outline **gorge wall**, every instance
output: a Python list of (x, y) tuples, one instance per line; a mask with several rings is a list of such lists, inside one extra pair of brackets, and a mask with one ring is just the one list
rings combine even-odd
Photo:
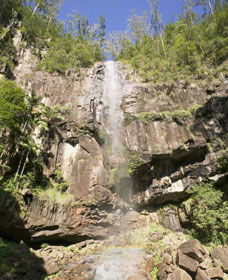
[[(78, 202), (74, 207), (43, 201), (34, 197), (26, 207), (26, 214), (24, 220), (25, 228), (29, 231), (28, 238), (34, 241), (65, 239), (72, 241), (90, 238), (104, 238), (128, 208), (132, 206), (136, 209), (148, 206), (156, 206), (168, 202), (177, 202), (184, 198), (188, 190), (195, 184), (204, 180), (216, 180), (225, 176), (219, 172), (215, 160), (221, 150), (226, 149), (228, 128), (227, 122), (228, 114), (227, 81), (221, 80), (209, 86), (203, 82), (196, 84), (181, 81), (169, 84), (153, 85), (141, 83), (134, 73), (118, 62), (113, 63), (119, 76), (118, 88), (113, 88), (111, 76), (116, 73), (109, 73), (108, 82), (104, 72), (110, 63), (98, 63), (90, 70), (82, 69), (80, 75), (76, 73), (70, 73), (66, 76), (62, 76), (35, 71), (36, 60), (28, 49), (22, 53), (18, 66), (15, 70), (16, 82), (28, 92), (33, 92), (40, 97), (41, 102), (53, 108), (60, 106), (67, 112), (62, 119), (55, 124), (55, 131), (51, 131), (45, 139), (37, 139), (41, 144), (45, 153), (45, 162), (44, 175), (48, 177), (52, 176), (56, 169), (59, 169), (68, 185), (67, 193), (73, 195)], [(116, 105), (105, 97), (104, 93), (110, 91), (121, 92), (122, 99), (121, 103)], [(118, 147), (113, 148), (112, 139), (114, 134), (122, 153), (115, 152)], [(110, 132), (108, 129), (108, 123), (112, 124)], [(119, 203), (123, 199), (129, 203)], [(16, 225), (7, 225), (13, 229)], [(115, 108), (120, 105), (120, 112)], [(113, 107), (108, 108), (107, 102)], [(109, 96), (115, 99), (119, 96)], [(38, 214), (41, 218), (36, 220)]]
[[(18, 203), (7, 192), (1, 198), (0, 226), (2, 236), (18, 241), (23, 240), (33, 246), (46, 242), (56, 245), (79, 243), (88, 240), (102, 240), (121, 233), (124, 227), (131, 229), (159, 220), (154, 210), (166, 203), (182, 201), (188, 194), (189, 188), (202, 181), (220, 181), (222, 187), (227, 181), (227, 174), (219, 170), (216, 159), (228, 144), (228, 83), (225, 77), (209, 85), (203, 81), (196, 83), (181, 81), (154, 85), (142, 83), (135, 73), (119, 62), (96, 63), (92, 69), (81, 69), (79, 74), (71, 71), (65, 76), (36, 71), (36, 59), (28, 49), (21, 53), (19, 63), (14, 72), (16, 83), (27, 91), (40, 97), (40, 102), (52, 108), (60, 108), (64, 113), (63, 117), (55, 122), (45, 137), (39, 138), (39, 131), (34, 131), (34, 137), (42, 147), (45, 165), (43, 175), (51, 179), (56, 170), (60, 171), (68, 186), (65, 192), (70, 200), (62, 202), (46, 197), (38, 196), (25, 189), (21, 194), (23, 215), (17, 216), (14, 212), (20, 212)], [(165, 220), (166, 226), (176, 231), (182, 231), (181, 226), (186, 213), (168, 209)], [(94, 279), (87, 276), (81, 279)]]

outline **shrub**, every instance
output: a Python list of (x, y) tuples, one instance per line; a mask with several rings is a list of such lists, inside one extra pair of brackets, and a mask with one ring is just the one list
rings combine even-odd
[(228, 149), (223, 151), (222, 150), (221, 156), (216, 159), (218, 166), (219, 167), (221, 172), (227, 172), (228, 170)]
[(26, 104), (25, 103), (25, 96), (24, 92), (13, 83), (13, 82), (5, 80), (0, 80), (0, 129), (18, 129), (26, 118), (27, 108)]
[(189, 217), (191, 232), (194, 237), (206, 243), (211, 242), (218, 244), (223, 244), (228, 242), (228, 202), (222, 200), (223, 192), (217, 189), (215, 189), (213, 185), (209, 183), (201, 183), (193, 187), (189, 192), (191, 194), (190, 201), (190, 209), (191, 209)]

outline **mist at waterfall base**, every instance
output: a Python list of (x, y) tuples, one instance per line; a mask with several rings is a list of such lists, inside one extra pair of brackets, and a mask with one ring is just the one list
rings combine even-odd
[[(105, 64), (104, 88), (103, 93), (104, 117), (103, 115), (105, 129), (107, 133), (106, 146), (109, 150), (108, 159), (108, 164), (107, 168), (111, 169), (120, 168), (124, 168), (126, 164), (125, 151), (123, 142), (124, 136), (123, 138), (124, 133), (123, 126), (124, 115), (121, 109), (121, 105), (124, 94), (124, 81), (121, 76), (120, 65), (118, 62), (106, 61)], [(94, 280), (127, 280), (130, 276), (138, 273), (138, 266), (137, 268), (138, 261), (146, 252), (140, 248), (124, 248), (118, 247), (108, 249), (100, 255), (99, 260), (96, 266), (96, 271)], [(119, 196), (123, 200), (130, 197), (132, 193), (132, 186), (130, 183), (125, 186), (115, 186), (115, 191)], [(123, 187), (125, 191), (118, 191)]]

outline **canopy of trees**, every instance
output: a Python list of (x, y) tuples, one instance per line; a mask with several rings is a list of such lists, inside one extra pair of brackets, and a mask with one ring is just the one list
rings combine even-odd
[[(115, 58), (129, 64), (140, 73), (145, 81), (151, 81), (155, 82), (163, 80), (170, 80), (192, 76), (199, 78), (216, 75), (220, 72), (227, 70), (228, 46), (228, 5), (227, 1), (198, 1), (184, 0), (185, 4), (183, 11), (176, 22), (163, 25), (161, 16), (158, 9), (158, 0), (151, 0), (151, 10), (150, 15), (132, 15), (129, 20), (129, 25), (128, 30), (124, 33), (117, 33), (111, 34), (110, 39), (107, 44), (108, 49)], [(194, 10), (195, 5), (201, 5), (204, 11), (202, 15), (197, 15)]]
[[(15, 46), (13, 44), (13, 38), (19, 30), (22, 34), (22, 38), (23, 46), (29, 47), (41, 58), (41, 52), (45, 49), (46, 55), (40, 65), (39, 68), (45, 71), (64, 73), (69, 68), (89, 67), (96, 61), (103, 59), (103, 47), (105, 40), (105, 18), (102, 16), (97, 24), (90, 26), (88, 19), (79, 15), (78, 12), (74, 12), (65, 23), (56, 20), (59, 9), (63, 1), (59, 0), (2, 0), (1, 4), (0, 17), (0, 71), (10, 77), (12, 76), (12, 70), (17, 61)], [(64, 55), (68, 57), (63, 58)]]

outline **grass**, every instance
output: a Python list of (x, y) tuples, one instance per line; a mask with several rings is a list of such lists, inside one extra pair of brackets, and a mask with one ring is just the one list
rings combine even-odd
[(52, 188), (49, 188), (45, 190), (38, 190), (37, 195), (42, 199), (47, 199), (55, 202), (61, 204), (71, 204), (75, 201), (75, 197), (71, 194), (62, 193), (62, 192)]

